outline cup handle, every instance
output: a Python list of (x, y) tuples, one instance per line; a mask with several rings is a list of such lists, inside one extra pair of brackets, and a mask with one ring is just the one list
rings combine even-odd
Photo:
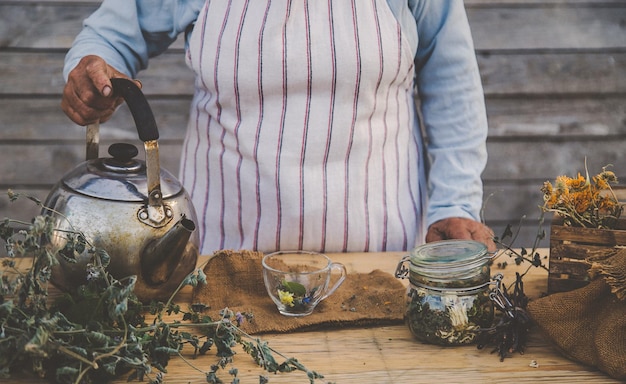
[(346, 268), (343, 264), (334, 262), (330, 264), (330, 270), (331, 276), (335, 270), (341, 274), (339, 278), (330, 289), (327, 289), (324, 295), (320, 300), (320, 301), (325, 299), (329, 296), (336, 291), (336, 290), (343, 282), (347, 276), (347, 272)]

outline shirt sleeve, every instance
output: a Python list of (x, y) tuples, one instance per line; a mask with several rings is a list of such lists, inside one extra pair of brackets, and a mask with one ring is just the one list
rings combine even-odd
[(205, 0), (104, 0), (99, 8), (83, 22), (83, 28), (76, 38), (66, 56), (64, 65), (63, 76), (67, 80), (69, 72), (76, 66), (82, 57), (89, 55), (97, 55), (103, 58), (111, 66), (131, 77), (135, 77), (140, 70), (147, 68), (149, 59), (163, 52), (176, 40), (180, 33), (185, 31), (195, 20)]
[(427, 226), (446, 217), (462, 217), (480, 220), (483, 192), (481, 176), (487, 161), (486, 139), (488, 127), (482, 86), (469, 25), (462, 0), (414, 0), (408, 2), (417, 24), (418, 44), (415, 60), (416, 68), (416, 83), (420, 101), (429, 165), (428, 183)]

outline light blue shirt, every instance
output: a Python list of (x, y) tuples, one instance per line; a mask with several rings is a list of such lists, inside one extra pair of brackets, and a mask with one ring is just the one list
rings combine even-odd
[[(400, 23), (405, 37), (411, 42), (415, 55), (417, 93), (419, 97), (423, 127), (415, 126), (424, 132), (429, 163), (427, 215), (426, 220), (427, 226), (446, 217), (464, 217), (479, 220), (483, 197), (481, 175), (487, 160), (486, 142), (487, 124), (483, 93), (470, 31), (462, 0), (387, 0), (388, 5)], [(65, 79), (82, 57), (91, 54), (100, 56), (114, 67), (132, 77), (148, 66), (149, 58), (161, 54), (194, 22), (205, 0), (105, 0), (99, 9), (84, 22), (84, 27), (66, 57), (64, 71)]]

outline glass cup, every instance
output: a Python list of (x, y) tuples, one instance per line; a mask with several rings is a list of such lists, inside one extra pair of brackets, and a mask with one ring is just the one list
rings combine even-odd
[(333, 262), (324, 254), (306, 251), (279, 251), (264, 256), (262, 261), (264, 282), (269, 295), (277, 306), (280, 313), (287, 316), (305, 316), (312, 313), (317, 304), (329, 296), (343, 283), (347, 274), (345, 266), (340, 263)]

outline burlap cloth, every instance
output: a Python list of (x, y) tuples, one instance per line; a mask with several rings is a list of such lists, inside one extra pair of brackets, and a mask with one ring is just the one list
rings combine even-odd
[(252, 314), (254, 319), (244, 321), (240, 328), (251, 334), (315, 329), (325, 327), (340, 327), (377, 324), (395, 324), (403, 322), (406, 288), (391, 274), (376, 269), (370, 273), (349, 273), (341, 286), (330, 296), (321, 302), (310, 315), (302, 317), (289, 317), (280, 314), (276, 306), (267, 293), (262, 277), (262, 253), (247, 251), (233, 251), (225, 250), (214, 253), (204, 268), (207, 279), (207, 285), (198, 285), (193, 292), (192, 302), (205, 304), (209, 306), (208, 314), (213, 318), (219, 318), (219, 311), (226, 307), (235, 312)]
[(564, 355), (578, 362), (594, 367), (617, 379), (626, 379), (626, 249), (614, 249), (607, 251), (592, 252), (587, 260), (591, 265), (589, 272), (592, 279), (587, 286), (572, 291), (553, 294), (530, 302), (527, 309), (532, 318), (541, 330)]

